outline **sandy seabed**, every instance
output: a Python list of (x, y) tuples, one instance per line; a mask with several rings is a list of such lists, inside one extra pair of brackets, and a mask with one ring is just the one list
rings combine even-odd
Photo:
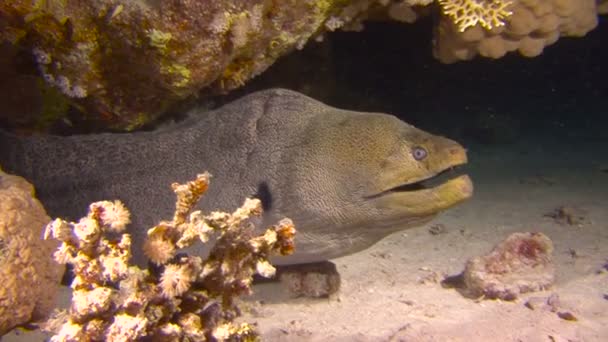
[[(548, 140), (520, 141), (515, 144), (496, 146), (470, 146), (468, 171), (475, 185), (475, 195), (470, 201), (439, 216), (429, 224), (390, 235), (369, 249), (353, 255), (333, 260), (341, 275), (342, 286), (338, 294), (326, 299), (287, 298), (276, 289), (277, 284), (262, 284), (255, 287), (256, 294), (245, 303), (243, 320), (256, 323), (264, 341), (584, 341), (608, 341), (608, 202), (608, 142), (578, 142), (570, 144)], [(469, 258), (487, 253), (512, 232), (541, 231), (553, 240), (557, 282), (547, 291), (526, 294), (511, 302), (465, 298), (456, 290), (442, 287), (440, 281), (446, 276), (460, 273)], [(524, 304), (532, 297), (546, 298), (556, 293), (559, 297), (558, 312), (570, 312), (577, 320), (573, 321), (560, 318), (557, 313), (543, 307), (531, 309)], [(545, 216), (560, 206), (575, 208), (582, 215), (581, 224), (569, 225)], [(2, 338), (3, 342), (38, 341), (45, 339), (40, 333), (16, 331)], [(441, 224), (444, 228), (441, 234), (430, 234), (430, 227)], [(65, 306), (69, 295), (66, 290), (61, 300)]]

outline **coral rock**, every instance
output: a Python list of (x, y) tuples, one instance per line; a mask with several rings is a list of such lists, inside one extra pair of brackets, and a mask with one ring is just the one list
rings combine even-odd
[[(455, 24), (452, 18), (445, 16), (440, 20), (438, 34), (435, 40), (434, 53), (436, 58), (445, 63), (450, 63), (462, 60), (469, 60), (478, 55), (491, 58), (500, 58), (508, 52), (515, 51), (526, 57), (534, 57), (540, 55), (545, 47), (556, 42), (560, 36), (581, 37), (596, 27), (598, 22), (596, 0), (514, 0), (508, 9), (513, 14), (504, 18), (505, 25), (481, 30), (479, 25), (468, 28), (462, 32), (461, 27)], [(475, 39), (470, 39), (469, 30), (476, 31)], [(478, 33), (484, 33), (480, 37)]]
[[(0, 2), (0, 56), (0, 70), (8, 71), (4, 81), (0, 81), (0, 89), (19, 96), (5, 97), (0, 104), (9, 109), (3, 118), (13, 127), (43, 129), (67, 117), (77, 122), (83, 121), (121, 130), (133, 130), (156, 119), (179, 100), (200, 95), (214, 95), (236, 89), (263, 72), (282, 56), (301, 48), (311, 40), (322, 41), (324, 33), (337, 30), (361, 31), (365, 20), (381, 19), (412, 23), (419, 17), (433, 13), (430, 4), (437, 1), (443, 12), (434, 42), (436, 58), (446, 63), (470, 59), (479, 54), (491, 58), (499, 58), (516, 49), (524, 56), (532, 57), (540, 54), (545, 46), (552, 44), (561, 36), (583, 36), (597, 25), (597, 11), (606, 12), (606, 2), (593, 0), (389, 0), (229, 1), (119, 1), (111, 0), (48, 1), (4, 0)], [(26, 76), (15, 72), (16, 60), (30, 59)], [(68, 102), (87, 115), (67, 115)], [(477, 39), (467, 34), (475, 29)]]
[(340, 287), (340, 276), (334, 263), (328, 262), (320, 262), (322, 263), (304, 264), (299, 264), (286, 266), (282, 266), (279, 273), (279, 278), (282, 285), (286, 287), (290, 295), (294, 297), (299, 297), (318, 298), (327, 297), (337, 292)]
[(6, 174), (0, 170), (0, 326), (0, 335), (4, 334), (13, 327), (30, 321), (44, 318), (54, 306), (55, 296), (58, 289), (63, 267), (54, 263), (51, 256), (58, 244), (53, 241), (43, 241), (42, 236), (42, 229), (50, 220), (41, 204), (33, 196), (33, 187), (22, 178)]
[(6, 42), (31, 52), (38, 70), (44, 81), (59, 90), (79, 108), (87, 112), (87, 117), (105, 126), (127, 130), (136, 128), (157, 117), (173, 103), (196, 93), (202, 88), (207, 88), (207, 93), (225, 92), (241, 86), (273, 64), (279, 57), (303, 45), (320, 30), (330, 14), (337, 11), (344, 1), (202, 1), (183, 0), (169, 1), (134, 1), (118, 2), (114, 0), (45, 1), (4, 0), (0, 4), (0, 22), (4, 23), (0, 35), (0, 43)]
[(465, 286), (471, 295), (494, 299), (515, 300), (521, 293), (544, 290), (554, 283), (554, 266), (552, 262), (552, 256), (553, 246), (551, 240), (545, 235), (541, 233), (514, 233), (496, 246), (488, 255), (474, 258), (468, 261), (463, 275)]

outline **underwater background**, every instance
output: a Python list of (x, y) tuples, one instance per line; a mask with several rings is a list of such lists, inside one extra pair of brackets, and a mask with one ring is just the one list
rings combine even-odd
[[(582, 39), (563, 38), (557, 43), (546, 48), (541, 55), (533, 58), (524, 58), (516, 53), (510, 53), (499, 59), (476, 58), (472, 61), (449, 64), (440, 63), (432, 55), (433, 19), (424, 17), (412, 26), (370, 21), (362, 32), (335, 32), (328, 36), (327, 41), (309, 45), (304, 49), (282, 59), (246, 87), (255, 89), (273, 86), (281, 86), (307, 93), (337, 107), (365, 111), (377, 111), (391, 113), (420, 128), (462, 140), (487, 144), (516, 142), (521, 137), (558, 137), (562, 141), (606, 141), (608, 132), (602, 128), (607, 98), (603, 83), (607, 76), (605, 62), (608, 58), (608, 49), (605, 43), (608, 27), (605, 17), (599, 17), (599, 25)], [(288, 80), (277, 80), (280, 76)]]
[[(563, 38), (535, 58), (524, 58), (513, 52), (497, 60), (481, 58), (444, 65), (432, 56), (432, 19), (425, 17), (412, 26), (369, 21), (362, 32), (332, 32), (320, 43), (311, 42), (301, 50), (283, 58), (245, 86), (225, 96), (201, 99), (196, 105), (215, 107), (257, 90), (280, 87), (296, 90), (335, 107), (354, 110), (390, 113), (424, 130), (449, 137), (463, 144), (468, 149), (469, 163), (465, 169), (475, 183), (475, 196), (466, 203), (448, 211), (427, 225), (393, 234), (366, 251), (334, 260), (342, 278), (340, 294), (324, 299), (288, 298), (277, 296), (272, 284), (259, 284), (245, 307), (243, 320), (256, 323), (264, 341), (602, 341), (608, 340), (608, 119), (608, 23), (604, 15), (596, 29), (581, 38)], [(543, 232), (553, 241), (556, 281), (551, 289), (527, 295), (515, 301), (474, 301), (441, 284), (445, 277), (460, 273), (469, 258), (487, 253), (498, 243), (514, 232)], [(40, 341), (44, 336), (18, 331), (3, 337), (1, 341)], [(553, 298), (557, 293), (560, 303), (550, 308), (525, 304), (536, 298)], [(566, 319), (556, 313), (570, 312), (577, 319)]]
[[(336, 260), (343, 280), (340, 302), (334, 305), (297, 303), (303, 306), (280, 305), (276, 312), (305, 311), (287, 315), (293, 320), (285, 332), (268, 317), (259, 321), (276, 328), (267, 330), (268, 336), (278, 340), (448, 341), (602, 341), (608, 338), (608, 281), (605, 273), (608, 245), (608, 88), (605, 83), (608, 78), (608, 20), (600, 16), (599, 26), (581, 39), (564, 38), (535, 58), (525, 58), (513, 52), (497, 60), (481, 58), (450, 64), (439, 63), (432, 55), (432, 20), (427, 18), (407, 27), (388, 23), (366, 23), (364, 32), (335, 32), (320, 46), (313, 45), (280, 61), (250, 85), (254, 88), (280, 85), (301, 91), (335, 106), (355, 110), (388, 112), (427, 131), (455, 139), (468, 149), (469, 164), (465, 169), (471, 176), (476, 189), (472, 200), (443, 214), (424, 228), (417, 228), (394, 234), (363, 253)], [(519, 299), (515, 303), (495, 302), (471, 305), (444, 293), (437, 278), (460, 273), (467, 258), (485, 253), (511, 233), (520, 231), (543, 232), (553, 241), (556, 282), (553, 290)], [(530, 299), (550, 298), (557, 293), (562, 305), (559, 309), (531, 309), (525, 305)], [(580, 320), (574, 323), (546, 313), (569, 311), (578, 313)], [(316, 61), (322, 67), (306, 68), (301, 61)], [(276, 81), (287, 74), (290, 81)]]

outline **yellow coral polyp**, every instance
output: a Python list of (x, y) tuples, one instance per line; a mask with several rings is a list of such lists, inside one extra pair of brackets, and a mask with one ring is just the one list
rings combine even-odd
[(464, 32), (467, 28), (475, 26), (479, 24), (486, 29), (490, 30), (504, 25), (504, 20), (513, 13), (507, 9), (512, 3), (512, 1), (504, 0), (438, 0), (444, 15), (449, 16), (458, 28), (460, 32)]

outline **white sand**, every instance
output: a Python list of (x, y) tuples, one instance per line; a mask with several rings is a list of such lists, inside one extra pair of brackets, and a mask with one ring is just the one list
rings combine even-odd
[[(425, 227), (415, 228), (391, 235), (366, 251), (335, 260), (342, 277), (342, 287), (338, 297), (327, 300), (293, 299), (282, 303), (268, 302), (255, 308), (257, 313), (247, 320), (257, 322), (266, 341), (571, 341), (608, 341), (608, 284), (608, 273), (597, 273), (608, 260), (608, 174), (601, 171), (608, 163), (608, 144), (559, 145), (544, 140), (544, 146), (533, 142), (526, 142), (500, 147), (476, 147), (470, 151), (470, 172), (476, 187), (474, 198), (460, 207), (450, 210)], [(439, 275), (460, 273), (468, 258), (487, 253), (495, 244), (515, 231), (541, 231), (551, 238), (555, 247), (554, 256), (557, 272), (556, 285), (549, 291), (529, 294), (513, 302), (492, 301), (488, 300), (478, 302), (465, 298), (456, 290), (443, 288), (432, 279)], [(563, 320), (549, 310), (527, 308), (523, 305), (528, 297), (546, 297), (557, 292), (561, 302), (560, 311), (571, 312), (579, 319), (575, 322)], [(573, 206), (585, 211), (586, 223), (581, 227), (562, 225), (543, 215), (562, 205)], [(428, 227), (438, 222), (446, 226), (446, 234), (433, 235), (428, 232)], [(573, 258), (569, 250), (574, 250), (579, 257)]]
[[(273, 298), (276, 284), (256, 285), (257, 297), (264, 300), (263, 305), (252, 299), (244, 320), (257, 323), (264, 341), (586, 341), (608, 341), (608, 272), (597, 273), (608, 261), (608, 173), (601, 171), (608, 168), (608, 143), (579, 143), (575, 145), (559, 144), (544, 140), (542, 145), (533, 141), (521, 141), (514, 145), (496, 147), (476, 146), (470, 150), (470, 172), (476, 187), (474, 199), (443, 214), (428, 225), (394, 234), (367, 250), (357, 254), (334, 260), (342, 277), (342, 288), (336, 297), (321, 300)], [(555, 247), (554, 256), (557, 272), (556, 284), (551, 290), (527, 295), (513, 302), (484, 300), (479, 302), (463, 297), (457, 290), (442, 288), (438, 281), (446, 274), (453, 275), (461, 272), (468, 258), (487, 253), (495, 244), (515, 231), (541, 231), (551, 238)], [(560, 224), (543, 215), (562, 205), (573, 206), (585, 211), (585, 223), (580, 227)], [(558, 294), (560, 299), (559, 311), (572, 313), (579, 321), (566, 321), (547, 309), (530, 309), (523, 305), (529, 297), (547, 297), (553, 293)], [(41, 341), (41, 335), (32, 332), (6, 335), (2, 341)], [(437, 235), (429, 234), (428, 227), (439, 223), (445, 226), (447, 232)]]

